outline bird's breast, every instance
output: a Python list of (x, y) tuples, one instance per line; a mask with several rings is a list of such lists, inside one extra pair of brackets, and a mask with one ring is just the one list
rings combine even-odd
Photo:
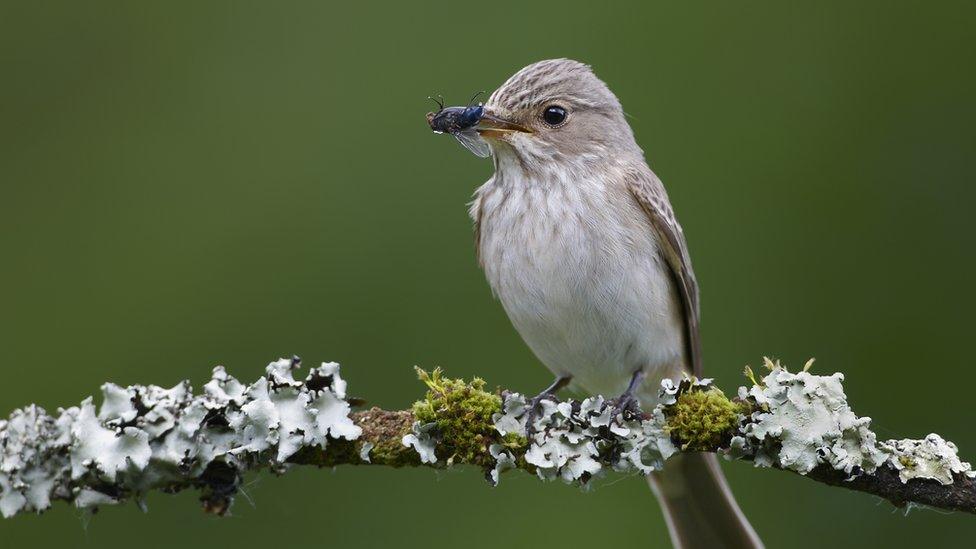
[(479, 251), (487, 279), (519, 333), (542, 362), (557, 375), (570, 374), (585, 391), (612, 395), (621, 392), (635, 369), (663, 370), (676, 364), (679, 370), (683, 350), (680, 306), (669, 275), (660, 258), (656, 239), (644, 216), (624, 192), (617, 193), (613, 187), (599, 180), (572, 184), (501, 184), (490, 182), (480, 189), (476, 202), (480, 226)]

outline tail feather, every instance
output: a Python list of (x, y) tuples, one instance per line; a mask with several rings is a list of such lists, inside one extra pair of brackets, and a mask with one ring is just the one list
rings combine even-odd
[(661, 504), (675, 549), (763, 549), (763, 544), (737, 504), (714, 454), (687, 453), (677, 455), (668, 460), (663, 471), (648, 475), (648, 481)]

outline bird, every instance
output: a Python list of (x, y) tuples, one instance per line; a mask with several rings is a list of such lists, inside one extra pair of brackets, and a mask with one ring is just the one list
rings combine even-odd
[[(699, 292), (686, 241), (662, 182), (649, 167), (617, 97), (587, 64), (569, 59), (553, 59), (536, 62), (519, 70), (489, 96), (475, 130), (489, 145), (495, 173), (475, 191), (469, 210), (473, 220), (478, 261), (493, 292), (527, 346), (556, 378), (533, 402), (549, 398), (568, 384), (590, 394), (619, 395), (618, 403), (638, 402), (645, 407), (656, 405), (662, 379), (702, 374)], [(652, 489), (661, 503), (672, 544), (678, 548), (761, 548), (762, 542), (737, 504), (714, 455), (687, 453), (668, 459), (663, 470), (647, 476)]]

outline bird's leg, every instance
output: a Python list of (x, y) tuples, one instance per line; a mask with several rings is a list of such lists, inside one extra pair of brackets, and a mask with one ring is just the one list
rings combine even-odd
[(641, 369), (634, 372), (627, 388), (612, 404), (615, 412), (622, 413), (627, 419), (627, 416), (640, 416), (640, 411), (638, 401), (635, 394), (646, 376), (645, 371)]
[(526, 435), (531, 436), (535, 430), (534, 426), (534, 422), (541, 408), (541, 402), (546, 399), (555, 400), (557, 392), (568, 385), (573, 377), (562, 375), (556, 378), (548, 387), (530, 400), (526, 420)]

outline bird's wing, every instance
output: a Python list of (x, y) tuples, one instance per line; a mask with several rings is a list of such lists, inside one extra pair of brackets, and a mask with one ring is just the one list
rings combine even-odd
[(483, 199), (480, 188), (475, 194), (474, 200), (469, 205), (469, 213), (474, 225), (474, 240), (478, 264), (483, 270), (484, 266), (481, 250), (481, 242), (483, 210)]
[(683, 231), (676, 218), (662, 183), (648, 168), (627, 174), (626, 178), (628, 189), (647, 216), (654, 230), (657, 234), (663, 256), (669, 266), (683, 303), (686, 332), (686, 341), (693, 374), (700, 377), (702, 373), (701, 346), (699, 324), (700, 318), (698, 285), (692, 267)]

